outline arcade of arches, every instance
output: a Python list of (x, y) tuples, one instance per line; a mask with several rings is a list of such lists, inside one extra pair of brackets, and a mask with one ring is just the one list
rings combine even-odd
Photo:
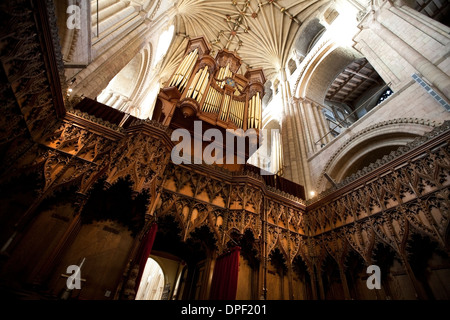
[[(2, 296), (23, 299), (166, 300), (239, 299), (325, 300), (332, 299), (450, 299), (450, 41), (449, 14), (448, 1), (386, 0), (207, 0), (5, 0), (0, 5), (0, 99), (2, 106), (0, 137), (0, 284)], [(171, 156), (174, 147), (173, 132), (183, 127), (193, 136), (194, 120), (219, 133), (229, 129), (266, 133), (263, 145), (254, 154), (234, 152), (235, 159), (246, 159), (242, 164), (177, 163)], [(370, 289), (367, 284), (369, 265), (379, 265), (381, 289)], [(80, 266), (80, 289), (68, 288), (69, 266)]]

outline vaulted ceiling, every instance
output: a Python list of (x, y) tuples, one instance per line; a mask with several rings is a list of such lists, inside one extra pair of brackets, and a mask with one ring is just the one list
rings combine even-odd
[(213, 50), (213, 55), (223, 48), (236, 51), (244, 62), (241, 72), (245, 72), (248, 67), (262, 67), (268, 79), (285, 65), (290, 55), (290, 49), (296, 38), (299, 28), (306, 20), (319, 12), (331, 0), (204, 0), (179, 0), (177, 4), (177, 34), (188, 37), (205, 36)]

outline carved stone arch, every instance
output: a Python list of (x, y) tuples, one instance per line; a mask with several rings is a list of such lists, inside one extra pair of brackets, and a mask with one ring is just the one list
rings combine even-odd
[(263, 120), (263, 129), (269, 130), (273, 129), (277, 129), (281, 130), (281, 122), (279, 118), (276, 118), (274, 114), (269, 114), (266, 116), (268, 117)]
[(367, 265), (370, 265), (372, 261), (372, 251), (376, 243), (381, 241), (378, 237), (372, 226), (372, 223), (369, 221), (364, 223), (356, 222), (351, 225), (344, 228), (343, 233), (349, 245), (356, 253), (360, 255)]
[[(50, 196), (58, 192), (59, 190), (67, 188), (75, 188), (75, 190), (79, 190), (81, 186), (83, 176), (83, 172), (84, 174), (86, 170), (85, 168), (80, 168), (81, 170), (77, 173), (79, 174), (74, 174), (69, 176), (64, 179), (60, 179), (53, 185), (49, 188), (47, 192), (47, 196), (50, 195)], [(75, 166), (71, 169), (76, 170), (79, 166)], [(86, 167), (88, 167), (87, 163), (86, 165), (85, 163)]]
[(109, 168), (109, 163), (101, 167), (91, 166), (89, 169), (82, 173), (81, 177), (80, 186), (78, 192), (82, 194), (86, 194), (92, 187), (96, 181), (103, 178), (106, 179), (107, 177), (107, 172)]
[(246, 228), (240, 238), (239, 245), (241, 248), (241, 254), (243, 258), (247, 260), (249, 264), (252, 269), (257, 270), (262, 258), (261, 253), (260, 238), (255, 238), (254, 234), (250, 228)]
[(390, 269), (393, 265), (395, 260), (400, 262), (401, 258), (397, 250), (395, 250), (392, 246), (381, 241), (377, 243), (372, 252), (372, 259), (373, 263), (379, 266), (382, 271), (381, 274), (381, 278), (382, 282), (390, 276)]
[(302, 236), (300, 240), (300, 244), (299, 248), (298, 253), (306, 264), (308, 268), (308, 271), (311, 275), (314, 271), (314, 265), (315, 261), (314, 254), (312, 250), (311, 239), (310, 237)]
[(302, 25), (301, 30), (301, 34), (297, 37), (293, 47), (297, 54), (303, 57), (305, 57), (311, 49), (313, 44), (318, 40), (322, 33), (325, 29), (323, 22), (319, 18), (313, 17), (315, 18), (310, 18), (305, 21)]
[(445, 241), (442, 236), (439, 232), (439, 225), (435, 221), (428, 210), (427, 204), (413, 202), (406, 204), (401, 207), (402, 212), (407, 220), (408, 220), (411, 231), (408, 238), (410, 238), (412, 233), (417, 233), (423, 236), (429, 237), (438, 243), (443, 247), (445, 247)]
[(225, 200), (224, 194), (226, 191), (222, 190), (227, 187), (227, 186), (222, 183), (221, 181), (204, 176), (200, 176), (202, 177), (199, 177), (199, 188), (198, 193), (202, 192), (200, 191), (205, 191), (208, 197), (210, 203), (211, 202), (212, 203), (217, 197), (221, 197), (225, 204)]
[(115, 180), (111, 185), (104, 179), (99, 179), (93, 186), (87, 195), (87, 200), (81, 211), (81, 222), (84, 224), (90, 224), (96, 221), (115, 221), (128, 228), (133, 236), (137, 235), (145, 224), (145, 218), (150, 201), (150, 195), (147, 189), (136, 192), (133, 187), (134, 183), (128, 174)]
[(343, 266), (346, 256), (348, 252), (349, 248), (348, 240), (342, 235), (342, 230), (338, 231), (332, 231), (329, 233), (322, 235), (322, 242), (325, 246), (328, 253), (335, 261), (339, 266)]
[(243, 234), (244, 234), (248, 231), (252, 234), (255, 240), (258, 241), (260, 239), (261, 235), (261, 231), (260, 229), (258, 230), (252, 226), (246, 226), (243, 230)]
[(408, 118), (389, 120), (375, 124), (360, 131), (345, 141), (339, 149), (335, 151), (326, 164), (320, 176), (316, 185), (316, 190), (324, 190), (332, 185), (324, 177), (325, 172), (338, 183), (347, 178), (353, 174), (358, 174), (358, 170), (364, 170), (377, 160), (382, 158), (383, 156), (394, 157), (397, 153), (398, 148), (412, 142), (416, 138), (432, 130), (436, 123), (424, 120)]
[(278, 250), (281, 254), (282, 260), (284, 260), (283, 263), (284, 267), (282, 268), (287, 268), (290, 261), (289, 257), (287, 253), (284, 249), (279, 240), (278, 238), (277, 243), (274, 247), (273, 247), (271, 251), (267, 253), (268, 260), (272, 262), (273, 256)]
[(160, 196), (160, 199), (157, 205), (157, 207), (154, 214), (156, 218), (163, 216), (173, 209), (174, 206), (178, 199), (178, 198), (175, 194), (168, 192), (163, 191)]
[(226, 210), (224, 209), (215, 207), (211, 210), (210, 211), (208, 218), (208, 222), (213, 229), (214, 227), (216, 234), (217, 232), (218, 239), (220, 238), (220, 234), (223, 229), (223, 222), (226, 216)]
[(393, 226), (392, 222), (393, 218), (389, 215), (396, 212), (393, 210), (389, 210), (384, 212), (384, 214), (376, 219), (372, 219), (371, 222), (372, 227), (376, 235), (381, 242), (390, 247), (400, 256), (402, 255), (403, 246), (406, 241), (409, 230), (404, 230), (400, 232), (400, 239), (397, 235), (397, 233)]
[(222, 241), (218, 242), (219, 254), (220, 254), (225, 250), (228, 248), (241, 245), (240, 244), (240, 242), (243, 236), (243, 232), (236, 227), (232, 227), (222, 232), (222, 230), (218, 230), (218, 234), (221, 240)]
[(103, 176), (104, 176), (108, 166), (98, 168), (98, 167), (89, 162), (79, 160), (81, 161), (72, 161), (66, 164), (66, 166), (58, 173), (57, 177), (53, 180), (52, 184), (48, 186), (47, 190), (50, 192), (53, 192), (58, 189), (70, 186), (75, 186), (79, 194), (85, 194), (93, 185), (97, 181)]
[(180, 197), (174, 194), (165, 192), (161, 195), (161, 205), (155, 212), (156, 220), (165, 216), (172, 216), (179, 225), (181, 230), (180, 232), (180, 236), (182, 239), (184, 235), (184, 231), (186, 228), (186, 222), (187, 216), (183, 216), (184, 208), (190, 209), (191, 203), (188, 198)]
[(350, 63), (361, 56), (356, 50), (342, 47), (337, 43), (331, 39), (321, 38), (315, 48), (309, 52), (302, 62), (300, 71), (297, 69), (298, 76), (293, 88), (293, 96), (300, 98), (307, 97), (324, 105), (325, 96), (328, 88), (331, 84), (335, 76)]
[(176, 192), (180, 192), (181, 189), (186, 185), (190, 183), (190, 188), (193, 195), (195, 191), (195, 185), (193, 184), (192, 175), (194, 175), (195, 174), (190, 171), (188, 171), (181, 167), (170, 164), (170, 174), (171, 178), (173, 178), (175, 184)]
[(287, 264), (289, 265), (291, 261), (290, 250), (290, 235), (289, 231), (283, 229), (278, 238), (276, 247), (279, 247), (284, 256), (285, 259)]
[(186, 238), (190, 237), (190, 233), (194, 231), (194, 230), (203, 226), (207, 226), (213, 234), (218, 235), (218, 231), (215, 226), (211, 222), (211, 214), (213, 210), (211, 206), (203, 203), (195, 202), (190, 209), (190, 213), (189, 220), (187, 223)]
[(217, 237), (218, 233), (215, 229), (207, 220), (209, 212), (203, 214), (205, 214), (204, 220), (203, 218), (201, 222), (202, 223), (195, 224), (190, 227), (188, 227), (188, 229), (186, 233), (185, 241), (190, 238), (191, 238), (193, 233), (197, 230), (201, 228), (206, 228), (215, 237), (216, 245), (219, 245), (219, 240), (221, 239)]
[(231, 230), (234, 229), (240, 234), (242, 234), (243, 230), (243, 215), (245, 215), (245, 211), (243, 210), (228, 210), (227, 212), (225, 224), (224, 223), (225, 232), (229, 235), (231, 235)]
[(267, 249), (267, 256), (269, 256), (269, 255), (276, 246), (278, 242), (278, 240), (281, 228), (275, 226), (269, 225), (267, 229), (267, 240), (268, 244)]
[(244, 234), (235, 226), (234, 226), (230, 228), (226, 231), (226, 233), (230, 238), (233, 233), (235, 233), (240, 235)]
[(300, 248), (302, 239), (302, 235), (299, 234), (299, 233), (288, 231), (289, 241), (289, 255), (290, 253), (289, 262), (291, 263), (294, 261), (295, 257), (299, 255), (300, 253)]

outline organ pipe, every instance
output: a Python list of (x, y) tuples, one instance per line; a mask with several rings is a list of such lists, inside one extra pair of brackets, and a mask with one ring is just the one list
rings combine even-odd
[(260, 97), (259, 92), (257, 92), (256, 99), (255, 119), (255, 128), (259, 128), (260, 127), (261, 115), (261, 101)]
[(207, 84), (208, 86), (209, 80), (209, 74), (210, 73), (206, 72), (206, 76), (200, 89), (199, 94), (197, 98), (197, 101), (200, 102), (202, 98), (205, 91)]
[[(202, 120), (217, 125), (224, 127), (230, 125), (235, 128), (260, 129), (262, 120), (262, 96), (264, 88), (265, 78), (261, 68), (247, 70), (245, 74), (236, 74), (241, 64), (241, 60), (235, 53), (224, 50), (217, 53), (216, 60), (209, 56), (209, 50), (206, 42), (199, 38), (189, 40), (190, 51), (184, 57), (169, 82), (169, 87), (177, 87), (182, 99), (174, 106), (181, 108), (184, 118), (190, 117), (195, 114)], [(205, 112), (205, 116), (200, 115)], [(218, 118), (222, 122), (217, 122)]]
[(195, 49), (195, 50), (191, 52), (186, 56), (185, 57), (172, 78), (170, 82), (169, 86), (177, 86), (180, 91), (183, 91), (188, 79), (189, 79), (196, 62), (198, 55), (198, 49)]
[(230, 97), (228, 94), (225, 94), (224, 99), (222, 111), (221, 116), (220, 115), (221, 120), (226, 121), (227, 119), (227, 114), (229, 105)]
[(208, 66), (206, 66), (202, 69), (199, 69), (194, 77), (193, 81), (191, 83), (188, 91), (186, 97), (195, 98), (199, 103), (202, 97), (207, 84), (209, 80)]
[(194, 77), (193, 82), (192, 80), (191, 85), (189, 89), (188, 90), (186, 97), (193, 97), (194, 92), (194, 88), (197, 83), (201, 73), (201, 70), (199, 70)]
[[(217, 78), (219, 80), (223, 80), (227, 78), (232, 77), (233, 75), (232, 71), (229, 68), (229, 64), (227, 64), (226, 67), (221, 67), (219, 70), (219, 72)], [(225, 85), (225, 81), (216, 81), (217, 85), (222, 89), (224, 86)]]
[(250, 100), (249, 102), (248, 123), (248, 128), (255, 128), (259, 129), (261, 125), (261, 109), (262, 111), (261, 99), (258, 91)]

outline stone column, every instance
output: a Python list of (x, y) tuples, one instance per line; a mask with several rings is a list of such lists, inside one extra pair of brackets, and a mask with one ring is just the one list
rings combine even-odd
[(120, 109), (120, 108), (122, 105), (125, 99), (125, 97), (119, 94), (118, 93), (118, 97), (117, 99), (111, 107), (115, 109)]
[(282, 136), (284, 157), (286, 166), (285, 177), (295, 182), (299, 182), (300, 178), (300, 173), (298, 169), (298, 162), (299, 158), (296, 154), (299, 150), (296, 137), (294, 126), (295, 126), (293, 117), (293, 113), (289, 102), (290, 94), (288, 84), (286, 81), (286, 77), (282, 73), (281, 90), (281, 94), (283, 107), (282, 122)]
[(318, 141), (321, 137), (319, 129), (319, 124), (314, 114), (314, 108), (313, 103), (306, 100), (305, 101), (304, 105), (308, 115), (308, 119), (307, 123), (311, 130), (311, 137), (312, 153), (314, 153), (319, 149), (320, 143)]
[(115, 104), (119, 98), (119, 95), (115, 93), (112, 93), (110, 98), (106, 101), (105, 101), (104, 105), (105, 104), (109, 106), (111, 106)]
[(415, 72), (422, 76), (443, 96), (450, 98), (450, 78), (448, 74), (448, 63), (444, 62), (448, 59), (445, 54), (450, 44), (449, 28), (405, 6), (394, 4), (388, 0), (379, 3), (375, 3), (372, 10), (361, 23), (361, 31), (353, 38), (356, 42), (355, 48), (362, 52), (387, 83), (391, 82), (391, 87), (397, 91), (411, 83), (411, 75)]
[(113, 96), (113, 92), (109, 92), (107, 93), (103, 93), (99, 96), (97, 100), (98, 100), (98, 102), (105, 104), (107, 104), (107, 101)]
[(305, 105), (305, 100), (303, 99), (299, 99), (297, 100), (298, 102), (299, 112), (301, 116), (302, 122), (302, 127), (304, 135), (305, 136), (303, 136), (306, 142), (307, 149), (307, 153), (312, 153), (314, 149), (313, 143), (312, 140), (313, 140), (309, 124), (306, 110), (304, 110), (308, 107)]
[(382, 24), (375, 19), (374, 25), (380, 36), (388, 43), (391, 48), (396, 49), (399, 54), (428, 80), (447, 97), (450, 97), (450, 77), (432, 63), (425, 58), (421, 54), (398, 37)]
[(302, 175), (302, 179), (301, 184), (305, 187), (305, 191), (307, 194), (312, 185), (309, 173), (309, 166), (307, 158), (308, 152), (308, 143), (310, 143), (309, 134), (306, 124), (307, 123), (304, 112), (302, 99), (293, 98), (291, 103), (294, 115), (295, 125), (296, 123), (296, 133), (295, 138), (298, 144), (297, 155), (298, 159), (300, 159), (300, 171)]
[(324, 143), (325, 144), (329, 142), (328, 138), (330, 134), (326, 135), (328, 132), (327, 128), (326, 130), (325, 120), (323, 114), (320, 109), (321, 109), (321, 105), (314, 103), (313, 104), (313, 110), (317, 124), (318, 124), (319, 131), (321, 139), (320, 144)]

